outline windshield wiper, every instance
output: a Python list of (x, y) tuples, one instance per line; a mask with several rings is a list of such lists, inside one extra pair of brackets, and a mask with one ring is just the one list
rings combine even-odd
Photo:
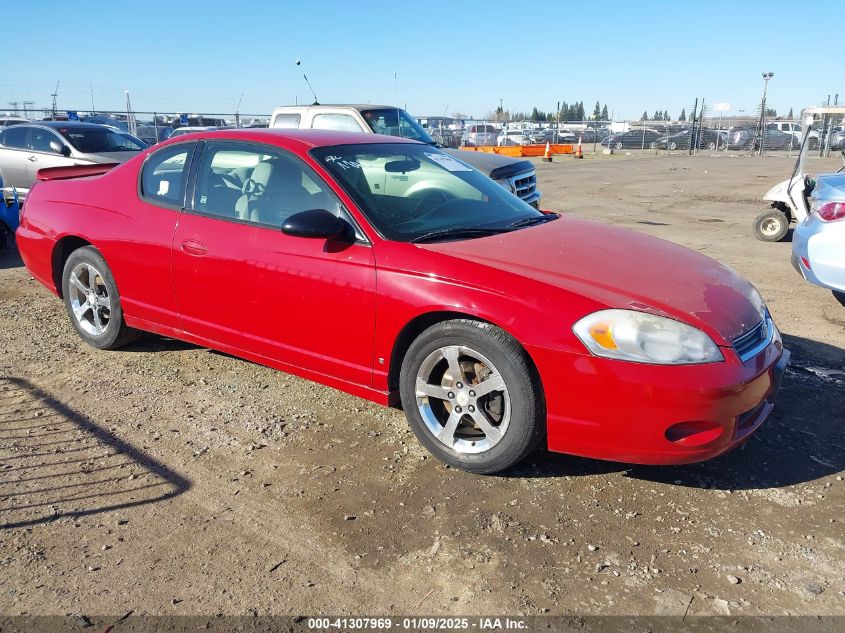
[(455, 238), (453, 239), (480, 237), (497, 234), (508, 231), (508, 228), (463, 227), (453, 227), (451, 228), (438, 230), (423, 234), (410, 240), (410, 243), (417, 243), (431, 241), (443, 238)]
[(536, 216), (531, 216), (517, 221), (506, 226), (506, 228), (510, 229), (529, 226), (536, 224), (543, 223), (557, 219), (559, 216), (555, 214), (546, 214), (548, 215)]

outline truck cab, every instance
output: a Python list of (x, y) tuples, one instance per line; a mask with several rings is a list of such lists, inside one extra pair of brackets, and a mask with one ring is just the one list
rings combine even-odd
[[(270, 128), (309, 129), (322, 129), (380, 134), (400, 137), (435, 145), (436, 143), (412, 116), (400, 108), (387, 105), (355, 104), (336, 104), (330, 105), (315, 104), (277, 107), (273, 112), (270, 123)], [(499, 184), (536, 208), (539, 204), (541, 194), (536, 185), (536, 171), (531, 161), (481, 152), (470, 152), (441, 148), (442, 150), (487, 175)]]

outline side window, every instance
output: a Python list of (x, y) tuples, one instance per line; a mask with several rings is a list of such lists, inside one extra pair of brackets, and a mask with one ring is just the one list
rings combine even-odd
[(10, 148), (23, 149), (27, 149), (27, 140), (29, 128), (24, 126), (14, 126), (5, 128), (0, 135), (0, 142), (4, 146)]
[(279, 114), (274, 118), (273, 127), (278, 128), (296, 129), (300, 127), (301, 115), (297, 113), (288, 113), (286, 114)]
[(142, 171), (140, 187), (141, 197), (151, 203), (169, 207), (181, 208), (185, 189), (187, 174), (194, 147), (194, 143), (184, 143), (168, 147), (153, 153), (147, 158)]
[(321, 208), (338, 215), (343, 213), (341, 204), (325, 183), (306, 165), (296, 158), (275, 148), (239, 143), (216, 142), (206, 144), (197, 174), (197, 182), (194, 197), (194, 210), (211, 216), (248, 222), (279, 228), (287, 217), (300, 211)]
[(312, 122), (312, 129), (318, 129), (335, 130), (340, 131), (359, 132), (363, 131), (361, 127), (352, 116), (344, 114), (316, 114)]
[(50, 142), (53, 141), (59, 142), (64, 145), (57, 136), (48, 130), (40, 128), (33, 128), (29, 144), (33, 151), (49, 153), (55, 153), (50, 146)]

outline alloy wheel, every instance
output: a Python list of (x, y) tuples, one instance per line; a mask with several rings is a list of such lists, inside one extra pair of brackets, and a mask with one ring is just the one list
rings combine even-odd
[(94, 336), (101, 336), (109, 326), (111, 315), (111, 302), (103, 276), (95, 267), (87, 263), (80, 263), (71, 270), (69, 282), (70, 303), (73, 315), (80, 327), (86, 332)]
[(483, 355), (469, 347), (453, 345), (439, 348), (428, 355), (420, 366), (416, 379), (416, 404), (427, 429), (439, 442), (459, 453), (480, 453), (488, 450), (501, 441), (507, 431), (511, 415), (511, 404), (509, 391), (503, 377), (492, 363)]

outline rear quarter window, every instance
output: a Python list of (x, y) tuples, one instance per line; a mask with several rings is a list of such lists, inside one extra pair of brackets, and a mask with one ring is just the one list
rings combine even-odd
[(300, 127), (301, 115), (297, 113), (290, 113), (288, 114), (279, 114), (274, 118), (273, 127), (278, 128), (297, 129)]
[(139, 185), (139, 194), (142, 199), (155, 205), (178, 209), (183, 205), (187, 176), (195, 144), (191, 142), (178, 144), (161, 149), (149, 155), (142, 168)]

